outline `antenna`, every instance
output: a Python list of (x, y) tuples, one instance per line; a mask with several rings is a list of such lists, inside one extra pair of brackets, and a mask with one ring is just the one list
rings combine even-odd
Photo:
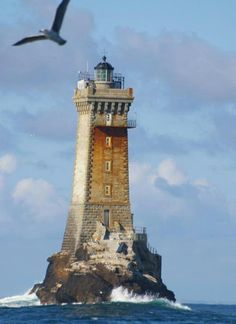
[(103, 52), (103, 56), (107, 56), (108, 53), (104, 47)]
[(86, 65), (86, 71), (88, 74), (89, 70), (89, 62), (87, 60)]

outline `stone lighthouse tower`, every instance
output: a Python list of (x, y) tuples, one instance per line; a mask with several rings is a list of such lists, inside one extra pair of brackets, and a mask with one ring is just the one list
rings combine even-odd
[(43, 283), (35, 286), (36, 293), (42, 303), (47, 304), (80, 302), (91, 303), (111, 300), (113, 288), (122, 287), (138, 294), (152, 294), (158, 298), (163, 297), (175, 301), (174, 292), (168, 290), (162, 281), (161, 274), (162, 257), (147, 242), (146, 228), (134, 229), (129, 196), (128, 155), (128, 128), (136, 128), (136, 121), (128, 119), (128, 113), (134, 98), (132, 88), (124, 89), (124, 78), (119, 74), (114, 74), (114, 69), (104, 56), (99, 64), (94, 68), (94, 77), (86, 73), (81, 73), (73, 98), (79, 115), (77, 133), (77, 137), (72, 196), (70, 208), (61, 251), (48, 258), (49, 264)]
[(96, 222), (100, 221), (112, 232), (118, 227), (127, 232), (133, 231), (133, 224), (129, 196), (128, 155), (128, 128), (132, 128), (136, 126), (134, 121), (128, 120), (128, 113), (133, 99), (133, 88), (124, 89), (124, 78), (119, 74), (114, 74), (114, 69), (111, 64), (106, 61), (105, 55), (99, 64), (94, 68), (94, 77), (92, 78), (87, 74), (81, 74), (77, 87), (74, 94), (74, 102), (79, 115), (77, 134), (76, 156), (75, 161), (72, 199), (62, 247), (62, 251), (66, 251), (74, 253), (79, 246), (83, 243), (89, 241), (96, 230)]

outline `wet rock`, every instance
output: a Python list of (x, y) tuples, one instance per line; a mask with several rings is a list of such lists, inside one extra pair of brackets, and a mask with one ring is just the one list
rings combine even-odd
[(141, 295), (149, 294), (175, 301), (174, 293), (168, 289), (162, 282), (160, 274), (160, 257), (149, 252), (145, 244), (131, 241), (125, 241), (126, 250), (126, 254), (117, 252), (117, 247), (125, 240), (109, 242), (105, 239), (94, 242), (89, 242), (82, 245), (77, 251), (73, 260), (68, 253), (61, 253), (55, 254), (48, 259), (49, 264), (44, 282), (38, 286), (36, 293), (42, 304), (67, 303), (77, 302), (88, 303), (93, 303), (109, 301), (113, 289), (121, 286), (128, 289), (128, 291)]

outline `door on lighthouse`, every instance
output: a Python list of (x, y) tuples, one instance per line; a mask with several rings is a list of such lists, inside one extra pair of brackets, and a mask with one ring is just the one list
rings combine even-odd
[(105, 209), (104, 212), (104, 217), (103, 221), (105, 226), (108, 227), (109, 227), (109, 225), (110, 211), (107, 209)]

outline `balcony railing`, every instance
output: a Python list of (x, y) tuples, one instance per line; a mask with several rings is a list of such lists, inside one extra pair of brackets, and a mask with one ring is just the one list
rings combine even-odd
[(135, 227), (134, 230), (134, 240), (136, 241), (140, 241), (145, 242), (146, 245), (147, 241), (147, 235), (146, 228), (144, 227)]
[(151, 247), (149, 243), (147, 243), (147, 247), (149, 251), (153, 254), (157, 255), (158, 254), (157, 249), (156, 249), (152, 247)]
[(128, 120), (127, 123), (127, 128), (136, 128), (137, 124), (136, 120)]
[[(125, 79), (122, 75), (121, 73), (113, 73), (112, 81), (113, 85), (113, 89), (114, 88), (124, 89), (124, 85)], [(85, 81), (91, 82), (98, 81), (102, 81), (95, 78), (94, 74), (87, 72), (79, 71), (78, 74), (78, 81), (84, 80)]]
[(146, 227), (135, 227), (134, 229), (135, 233), (140, 234), (147, 234), (147, 232)]
[(106, 127), (113, 127), (130, 128), (136, 128), (136, 120), (118, 121), (108, 121), (104, 118), (105, 119), (100, 119), (95, 121), (94, 124), (95, 126)]
[(147, 232), (146, 227), (135, 227), (134, 230), (134, 240), (139, 241), (143, 241), (145, 242), (146, 240), (147, 248), (152, 254), (158, 255), (157, 249), (154, 248), (150, 246), (150, 245), (147, 241)]

